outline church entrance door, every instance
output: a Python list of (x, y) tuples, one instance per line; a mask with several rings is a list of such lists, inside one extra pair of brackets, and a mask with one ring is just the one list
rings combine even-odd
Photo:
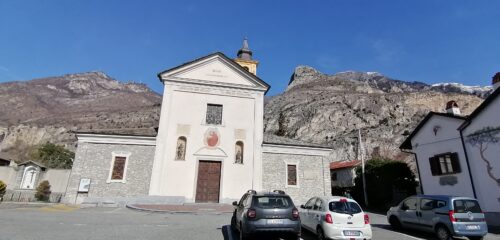
[(207, 161), (199, 161), (198, 173), (196, 195), (196, 202), (203, 203), (218, 203), (219, 201), (220, 186), (221, 170), (221, 162)]

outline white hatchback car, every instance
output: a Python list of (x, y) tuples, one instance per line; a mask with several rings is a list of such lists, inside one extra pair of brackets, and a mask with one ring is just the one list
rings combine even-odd
[(372, 231), (368, 215), (364, 213), (359, 205), (356, 201), (344, 197), (334, 196), (328, 196), (326, 197), (314, 197), (308, 200), (306, 204), (300, 206), (299, 214), (301, 219), (302, 227), (318, 235), (318, 239), (372, 239)]

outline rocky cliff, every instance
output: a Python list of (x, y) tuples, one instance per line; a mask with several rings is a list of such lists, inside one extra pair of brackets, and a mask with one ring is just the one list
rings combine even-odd
[(160, 95), (152, 91), (145, 84), (131, 83), (122, 83), (101, 72), (87, 72), (89, 73), (71, 74), (58, 77), (52, 77), (19, 82), (0, 83), (0, 151), (7, 152), (16, 160), (20, 161), (27, 156), (29, 150), (34, 146), (48, 141), (74, 147), (75, 139), (73, 132), (83, 129), (125, 129), (147, 128), (156, 126), (159, 118), (161, 99)]
[(380, 156), (404, 160), (409, 160), (408, 156), (400, 152), (398, 147), (404, 138), (404, 134), (410, 132), (429, 111), (444, 112), (445, 103), (453, 99), (458, 103), (464, 114), (469, 114), (482, 102), (482, 98), (490, 93), (491, 88), (475, 89), (477, 91), (468, 91), (455, 88), (451, 91), (445, 87), (430, 85), (418, 82), (408, 82), (391, 79), (379, 73), (369, 72), (343, 72), (332, 75), (326, 75), (308, 66), (298, 66), (290, 79), (289, 85), (285, 92), (266, 101), (265, 112), (265, 132), (291, 138), (330, 146), (334, 148), (334, 153), (331, 160), (348, 160), (356, 158), (358, 128), (361, 131), (367, 157)]

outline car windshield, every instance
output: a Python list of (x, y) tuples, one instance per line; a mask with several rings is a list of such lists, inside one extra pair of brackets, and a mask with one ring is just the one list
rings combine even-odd
[(476, 213), (480, 213), (482, 212), (480, 207), (477, 201), (475, 200), (455, 200), (454, 203), (454, 211), (457, 213), (464, 213), (469, 212)]
[(330, 211), (338, 213), (351, 214), (356, 214), (362, 212), (361, 208), (360, 207), (357, 203), (353, 202), (343, 201), (334, 201), (329, 203), (329, 207)]
[(281, 196), (263, 196), (259, 197), (256, 197), (255, 203), (257, 207), (264, 208), (287, 208), (292, 205), (291, 199), (289, 197)]

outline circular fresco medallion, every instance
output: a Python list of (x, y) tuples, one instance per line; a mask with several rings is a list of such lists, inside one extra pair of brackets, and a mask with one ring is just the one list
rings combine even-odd
[(217, 129), (215, 128), (210, 128), (206, 131), (205, 136), (205, 144), (209, 147), (217, 147), (219, 144), (220, 139), (220, 135)]

